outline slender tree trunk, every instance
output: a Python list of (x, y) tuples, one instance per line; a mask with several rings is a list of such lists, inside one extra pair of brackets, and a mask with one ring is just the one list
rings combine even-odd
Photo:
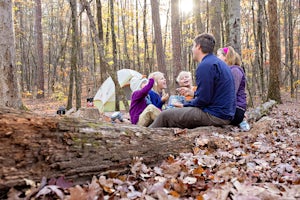
[[(104, 51), (103, 42), (101, 41), (100, 40), (96, 30), (96, 26), (92, 15), (90, 7), (87, 1), (85, 0), (80, 0), (83, 8), (84, 9), (86, 10), (90, 23), (90, 26), (92, 31), (95, 38), (95, 42), (96, 42), (99, 55), (100, 56), (103, 58), (103, 62), (105, 69), (108, 73), (112, 79), (115, 84), (116, 87), (115, 88), (116, 94), (118, 90), (117, 86), (118, 87), (120, 87), (117, 77), (117, 71), (114, 70), (115, 66), (112, 68), (111, 69), (104, 55)], [(127, 108), (127, 111), (129, 106), (127, 101), (127, 100), (124, 101), (123, 102), (126, 110)], [(121, 98), (124, 100), (125, 96), (124, 92), (120, 90), (118, 91), (121, 92)], [(126, 104), (127, 102), (127, 106)]]
[(122, 100), (126, 110), (129, 110), (129, 105), (124, 92), (120, 86), (118, 79), (117, 72), (119, 69), (118, 70), (117, 50), (116, 37), (114, 29), (115, 26), (114, 21), (114, 1), (112, 0), (110, 0), (111, 18), (111, 31), (112, 37), (113, 55), (113, 59), (114, 63), (113, 65), (113, 69), (115, 73), (111, 73), (114, 77), (111, 78), (114, 80), (115, 86), (115, 93), (116, 97), (115, 106), (115, 110), (119, 111), (120, 109), (120, 100)]
[(230, 44), (230, 39), (229, 41), (230, 35), (230, 27), (229, 23), (230, 17), (230, 7), (229, 9), (230, 4), (230, 0), (224, 0), (224, 12), (225, 28), (225, 34), (224, 43), (226, 46)]
[(36, 74), (37, 82), (36, 80), (37, 88), (37, 98), (43, 98), (44, 96), (44, 63), (43, 44), (43, 40), (42, 21), (42, 17), (41, 0), (35, 0), (36, 5), (35, 10), (35, 30), (36, 38), (37, 64), (37, 72), (36, 70), (37, 76)]
[[(111, 25), (112, 45), (113, 63), (114, 61), (113, 67), (113, 71), (116, 72), (118, 71), (117, 66), (118, 61), (117, 60), (117, 51), (116, 38), (114, 28), (114, 1), (112, 0), (110, 0), (110, 7), (111, 21), (110, 19)], [(117, 73), (113, 73), (113, 75), (112, 79), (114, 80), (115, 86), (115, 95), (116, 99), (115, 104), (115, 109), (119, 111), (120, 109), (120, 91), (121, 89), (119, 84), (118, 81)]]
[(259, 69), (260, 83), (260, 89), (261, 87), (260, 93), (263, 101), (265, 101), (265, 87), (264, 72), (265, 74), (263, 60), (264, 60), (263, 51), (263, 14), (264, 16), (263, 8), (264, 0), (260, 0), (259, 2), (258, 0), (258, 10), (257, 19), (258, 17), (257, 24), (257, 39), (258, 45), (256, 46), (257, 48), (257, 55), (259, 66), (258, 64)]
[(279, 78), (281, 58), (279, 42), (280, 35), (279, 34), (279, 30), (278, 26), (279, 26), (278, 20), (277, 9), (277, 0), (269, 0), (268, 4), (269, 22), (269, 38), (270, 60), (270, 75), (269, 82), (268, 95), (268, 99), (271, 99), (277, 101), (278, 103), (282, 103), (280, 93), (280, 89)]
[[(103, 30), (102, 15), (102, 7), (101, 0), (96, 0), (97, 10), (97, 16), (98, 32), (99, 39), (103, 44), (104, 38)], [(104, 82), (107, 75), (106, 68), (105, 66), (104, 68), (103, 59), (100, 55), (99, 60), (100, 58), (100, 85)]]
[(174, 72), (175, 72), (173, 81), (174, 80), (175, 80), (177, 75), (179, 74), (182, 69), (181, 56), (181, 28), (180, 24), (179, 5), (179, 0), (173, 0), (171, 4), (171, 18), (172, 38), (172, 47), (173, 55), (172, 53), (173, 66)]
[(162, 40), (161, 26), (160, 19), (159, 4), (158, 0), (151, 0), (152, 22), (153, 21), (154, 28), (155, 34), (155, 43), (156, 49), (157, 61), (158, 69), (163, 73), (166, 75), (167, 74), (165, 60), (165, 55)]
[(196, 22), (196, 34), (199, 34), (205, 31), (205, 30), (201, 17), (201, 11), (202, 7), (199, 1), (200, 0), (193, 0), (193, 15), (195, 16)]
[(212, 14), (211, 19), (211, 24), (212, 34), (214, 35), (216, 42), (215, 47), (215, 51), (221, 47), (221, 34), (221, 21), (222, 23), (221, 16), (221, 1), (219, 0), (212, 0), (210, 8), (211, 8), (211, 12), (210, 13)]
[[(75, 78), (76, 92), (75, 90), (76, 96), (76, 110), (79, 110), (81, 107), (81, 102), (82, 86), (81, 81), (82, 83), (80, 69), (84, 68), (83, 67), (84, 58), (81, 46), (82, 42), (82, 16), (81, 14), (79, 18), (80, 20), (80, 30), (78, 30), (78, 23), (76, 24), (77, 30), (77, 32), (75, 32), (76, 38), (77, 40), (75, 44), (76, 44), (77, 52), (77, 57), (80, 59), (77, 59), (76, 70)], [(77, 7), (77, 0), (75, 0), (76, 2), (76, 9)], [(76, 17), (77, 15), (77, 8), (76, 10)]]
[(0, 77), (0, 107), (3, 106), (19, 109), (23, 106), (20, 93), (20, 85), (19, 87), (17, 68), (15, 64), (15, 43), (13, 23), (12, 10), (12, 0), (3, 0), (0, 4), (1, 21), (2, 25), (0, 27), (0, 39), (1, 43), (0, 48), (0, 72), (1, 70)]
[(144, 47), (144, 69), (143, 73), (145, 74), (149, 74), (150, 64), (149, 49), (147, 35), (147, 0), (144, 0), (143, 17), (143, 31)]
[(285, 85), (286, 89), (288, 88), (288, 84), (284, 84), (286, 82), (289, 71), (289, 51), (287, 51), (289, 45), (288, 36), (288, 30), (289, 32), (288, 25), (288, 1), (290, 0), (284, 0), (283, 4), (284, 14), (284, 30), (283, 32), (284, 40), (285, 54), (284, 59), (285, 57), (284, 64), (284, 68), (286, 69), (282, 71), (285, 72), (284, 76), (285, 78), (280, 82), (284, 85)]
[[(71, 59), (71, 69), (69, 87), (69, 93), (68, 98), (67, 109), (71, 109), (72, 107), (73, 100), (74, 80), (76, 80), (77, 74), (77, 62), (78, 48), (78, 44), (77, 39), (78, 39), (77, 12), (77, 0), (70, 0), (71, 13), (72, 27), (71, 35), (72, 39)], [(77, 103), (76, 106), (77, 108)]]
[(294, 33), (293, 28), (293, 21), (292, 4), (292, 0), (289, 0), (288, 9), (288, 39), (289, 43), (288, 47), (289, 55), (289, 64), (290, 78), (290, 82), (291, 91), (290, 93), (292, 98), (294, 95), (294, 59), (294, 53), (293, 49), (294, 45), (293, 38)]
[(241, 10), (240, 4), (240, 0), (229, 0), (230, 4), (229, 5), (230, 10), (229, 23), (229, 32), (230, 30), (229, 38), (229, 42), (230, 44), (235, 50), (237, 52), (241, 55), (241, 33), (241, 27), (240, 20), (241, 22), (240, 16), (241, 18), (240, 8)]
[(170, 14), (170, 3), (167, 9), (166, 16), (166, 23), (164, 29), (164, 34), (165, 32), (163, 39), (163, 51), (165, 52), (167, 48), (167, 41), (168, 31), (168, 27), (170, 15), (169, 12)]
[[(122, 13), (121, 18), (123, 29), (124, 45), (123, 47), (124, 53), (125, 58), (123, 59), (125, 60), (124, 63), (126, 68), (131, 68), (130, 63), (130, 58), (128, 52), (128, 47), (126, 25), (126, 17), (125, 13)], [(125, 1), (127, 0), (119, 2), (121, 3), (122, 10), (123, 9), (127, 9), (126, 6), (127, 1)], [(125, 3), (125, 5), (122, 4)]]
[(141, 65), (140, 56), (140, 52), (139, 33), (139, 8), (138, 6), (139, 0), (136, 0), (135, 12), (136, 16), (135, 14), (136, 33), (135, 32), (136, 36), (136, 50), (137, 54), (136, 55), (137, 59), (138, 71), (141, 72)]

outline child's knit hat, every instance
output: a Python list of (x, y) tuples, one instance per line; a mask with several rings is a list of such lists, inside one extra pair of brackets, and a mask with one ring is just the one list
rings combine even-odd
[(149, 81), (145, 78), (143, 78), (133, 77), (130, 81), (130, 88), (132, 91), (133, 92), (137, 90), (140, 90), (141, 89), (141, 85), (144, 83), (146, 83)]

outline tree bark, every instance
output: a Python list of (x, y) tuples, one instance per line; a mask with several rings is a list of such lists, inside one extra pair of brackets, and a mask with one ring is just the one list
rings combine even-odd
[(205, 30), (201, 17), (201, 6), (202, 8), (201, 4), (204, 2), (199, 2), (199, 0), (193, 0), (193, 14), (195, 18), (196, 22), (195, 21), (196, 25), (196, 33), (201, 34), (199, 33), (205, 32)]
[(15, 44), (13, 24), (12, 11), (12, 0), (5, 0), (0, 3), (1, 22), (0, 25), (0, 72), (1, 70), (0, 77), (0, 106), (4, 106), (11, 107), (19, 109), (23, 106), (20, 93), (20, 88), (18, 80), (17, 72), (17, 68), (15, 64)]
[(216, 41), (215, 46), (215, 51), (221, 47), (221, 24), (222, 20), (221, 15), (221, 1), (219, 0), (212, 0), (211, 3), (210, 10), (211, 18), (210, 16), (211, 22), (211, 29), (212, 33), (214, 36)]
[(35, 20), (36, 48), (37, 65), (37, 69), (36, 73), (37, 73), (36, 77), (37, 93), (37, 98), (43, 98), (44, 96), (44, 61), (43, 44), (43, 40), (42, 21), (42, 13), (41, 0), (36, 0), (35, 16)]
[[(78, 54), (78, 30), (77, 11), (77, 1), (75, 0), (70, 0), (71, 13), (72, 27), (71, 36), (72, 40), (71, 59), (71, 69), (69, 87), (69, 91), (68, 95), (67, 108), (68, 110), (72, 108), (73, 100), (74, 80), (76, 83), (76, 88), (75, 86), (76, 91), (78, 90), (77, 85), (78, 85), (76, 81), (79, 81), (77, 80), (78, 66), (78, 62), (77, 58)], [(78, 109), (81, 107), (77, 108), (77, 97), (76, 100), (76, 108)], [(77, 96), (77, 91), (76, 94)]]
[(240, 4), (240, 0), (229, 0), (230, 4), (229, 5), (230, 12), (228, 13), (230, 14), (229, 19), (229, 30), (230, 32), (229, 37), (229, 41), (230, 45), (236, 50), (234, 51), (238, 52), (240, 56), (241, 54), (241, 21), (240, 16), (241, 18), (240, 8), (241, 8)]
[[(208, 143), (208, 148), (224, 148), (227, 144), (225, 137), (219, 137), (215, 138), (214, 133), (227, 134), (231, 131), (232, 126), (217, 127), (209, 126), (182, 130), (178, 129), (166, 128), (152, 129), (124, 123), (122, 124), (113, 124), (104, 120), (85, 120), (77, 118), (65, 117), (52, 117), (45, 118), (29, 112), (0, 107), (0, 173), (1, 177), (0, 182), (0, 191), (7, 190), (11, 187), (18, 186), (25, 186), (25, 179), (41, 182), (42, 177), (51, 178), (56, 178), (63, 175), (68, 180), (73, 180), (73, 184), (83, 184), (90, 180), (94, 176), (105, 174), (109, 175), (126, 173), (130, 169), (130, 165), (133, 157), (142, 157), (144, 163), (150, 166), (158, 165), (170, 155), (176, 156), (185, 152), (191, 152), (194, 146), (195, 141), (200, 138), (211, 138)], [(277, 102), (271, 101), (265, 103), (259, 107), (248, 113), (248, 119), (253, 129), (260, 133), (264, 132), (264, 127), (260, 125), (258, 120), (267, 114), (268, 112)], [(84, 109), (80, 116), (84, 117)], [(244, 133), (251, 137), (252, 134)], [(97, 119), (97, 113), (93, 114)]]
[(269, 38), (270, 60), (270, 74), (268, 92), (268, 99), (271, 99), (276, 101), (280, 103), (282, 103), (280, 93), (280, 89), (279, 78), (280, 70), (281, 58), (280, 49), (279, 34), (277, 8), (277, 0), (269, 0), (268, 4), (269, 20)]
[(149, 74), (151, 70), (150, 71), (151, 66), (150, 63), (149, 48), (147, 36), (147, 0), (144, 0), (143, 15), (143, 32), (144, 48), (144, 63), (143, 74)]
[[(103, 44), (104, 38), (103, 28), (102, 17), (102, 5), (101, 0), (96, 0), (97, 12), (97, 16), (98, 32), (99, 39)], [(104, 66), (103, 61), (101, 56), (99, 56), (100, 66), (100, 85), (104, 82), (107, 75), (106, 68), (102, 66)]]
[(44, 118), (36, 116), (32, 113), (28, 113), (15, 110), (0, 109), (0, 172), (1, 176), (0, 183), (0, 190), (10, 187), (26, 185), (24, 179), (28, 179), (36, 181), (40, 181), (43, 176), (48, 178), (61, 176), (65, 176), (67, 180), (72, 180), (77, 184), (83, 184), (93, 176), (98, 175), (102, 172), (108, 173), (110, 172), (121, 173), (127, 171), (133, 157), (143, 157), (145, 163), (150, 165), (159, 163), (170, 155), (177, 155), (181, 152), (191, 152), (195, 137), (199, 135), (220, 130), (220, 128), (212, 127), (205, 127), (197, 129), (186, 134), (175, 135), (173, 129), (151, 129), (128, 124), (120, 124), (114, 125), (109, 122), (89, 121), (85, 121), (75, 118), (69, 118), (65, 117), (59, 118)]
[(172, 62), (174, 72), (175, 72), (173, 80), (175, 80), (177, 75), (179, 74), (182, 69), (181, 56), (181, 27), (180, 23), (179, 6), (179, 0), (178, 0), (171, 2), (171, 19), (172, 39), (172, 54), (173, 64)]
[(160, 19), (159, 4), (158, 0), (151, 0), (151, 4), (152, 18), (155, 34), (156, 56), (157, 54), (157, 63), (159, 71), (160, 71), (166, 75), (167, 75), (165, 60), (165, 55), (162, 40), (161, 26)]
[(129, 109), (129, 105), (124, 92), (121, 87), (118, 80), (118, 74), (117, 76), (118, 66), (118, 61), (117, 56), (118, 58), (117, 49), (116, 37), (114, 29), (115, 25), (114, 20), (114, 1), (112, 0), (110, 0), (110, 4), (111, 24), (112, 45), (113, 49), (112, 47), (113, 53), (112, 51), (113, 57), (113, 67), (111, 72), (110, 70), (111, 77), (115, 84), (115, 110), (119, 111), (120, 109), (120, 101), (121, 99), (124, 105), (126, 111), (130, 110)]

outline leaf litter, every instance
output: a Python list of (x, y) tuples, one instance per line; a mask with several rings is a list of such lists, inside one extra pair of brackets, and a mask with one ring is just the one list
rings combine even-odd
[[(13, 188), (8, 192), (8, 199), (55, 199), (78, 200), (86, 199), (95, 200), (128, 200), (139, 199), (152, 200), (157, 199), (162, 200), (167, 199), (202, 200), (207, 199), (216, 200), (287, 200), (300, 199), (300, 120), (299, 113), (291, 106), (279, 105), (268, 116), (261, 119), (250, 132), (240, 132), (235, 129), (225, 134), (215, 132), (209, 137), (199, 137), (195, 139), (193, 151), (182, 153), (177, 156), (170, 156), (158, 166), (148, 167), (143, 162), (143, 158), (133, 158), (129, 173), (111, 177), (102, 175), (93, 177), (90, 182), (82, 185), (74, 185), (63, 177), (47, 180), (44, 177), (38, 185), (29, 180), (25, 181), (31, 188), (21, 192)], [(179, 137), (183, 134), (188, 134), (187, 130), (176, 129), (173, 133)]]

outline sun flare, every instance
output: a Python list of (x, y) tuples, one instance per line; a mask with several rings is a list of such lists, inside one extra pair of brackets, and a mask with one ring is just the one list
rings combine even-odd
[(193, 6), (193, 0), (181, 0), (180, 3), (180, 8), (181, 12), (185, 13), (186, 14), (192, 12)]

